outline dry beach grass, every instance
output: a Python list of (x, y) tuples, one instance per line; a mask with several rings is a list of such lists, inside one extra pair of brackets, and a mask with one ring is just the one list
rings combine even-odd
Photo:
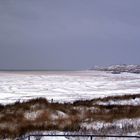
[(52, 103), (48, 102), (45, 98), (32, 99), (28, 101), (20, 103), (21, 102), (17, 102), (13, 104), (7, 105), (0, 105), (0, 138), (7, 137), (11, 137), (13, 138), (18, 137), (27, 133), (35, 131), (53, 130), (66, 131), (86, 131), (87, 128), (82, 128), (81, 124), (85, 123), (89, 124), (95, 122), (102, 122), (111, 123), (116, 120), (140, 118), (140, 105), (105, 105), (99, 105), (98, 102), (108, 102), (109, 100), (113, 100), (117, 102), (117, 100), (128, 100), (138, 98), (140, 98), (140, 95), (123, 95), (125, 96), (108, 97), (89, 100), (83, 101), (76, 101), (72, 103)]

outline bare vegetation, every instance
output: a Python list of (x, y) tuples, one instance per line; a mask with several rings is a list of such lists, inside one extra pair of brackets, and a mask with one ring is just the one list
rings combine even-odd
[(128, 95), (126, 96), (108, 97), (100, 99), (101, 98), (97, 99), (82, 101), (77, 101), (73, 103), (50, 103), (45, 99), (43, 98), (33, 99), (22, 103), (18, 102), (8, 105), (0, 105), (0, 140), (4, 137), (9, 137), (13, 138), (18, 137), (25, 134), (29, 132), (38, 131), (50, 130), (69, 131), (80, 131), (83, 129), (80, 124), (86, 123), (88, 124), (96, 122), (102, 122), (111, 123), (116, 120), (140, 118), (140, 105), (135, 106), (131, 105), (98, 105), (97, 103), (100, 101), (104, 101), (106, 102), (110, 100), (127, 100), (135, 98), (140, 98), (140, 95)]

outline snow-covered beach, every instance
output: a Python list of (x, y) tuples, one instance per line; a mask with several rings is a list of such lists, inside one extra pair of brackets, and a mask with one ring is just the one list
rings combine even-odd
[[(26, 131), (24, 132), (31, 132), (26, 130), (30, 127), (33, 129), (37, 127), (38, 132), (39, 134), (44, 126), (48, 131), (49, 123), (51, 128), (55, 124), (56, 131), (59, 130), (62, 134), (66, 127), (70, 128), (70, 126), (74, 127), (75, 129), (80, 128), (79, 130), (84, 133), (99, 134), (104, 134), (104, 133), (120, 135), (139, 135), (139, 123), (140, 89), (140, 74), (128, 73), (113, 74), (110, 72), (90, 70), (88, 71), (0, 71), (0, 104), (6, 105), (18, 101), (16, 104), (5, 106), (1, 106), (1, 114), (0, 118), (1, 122), (0, 126), (1, 126), (0, 131), (7, 130), (11, 131), (13, 133), (17, 132), (17, 136), (21, 133), (18, 128), (24, 126)], [(17, 122), (20, 118), (20, 122), (17, 128)], [(60, 102), (57, 105), (56, 107), (55, 102)], [(71, 102), (71, 104), (64, 104), (67, 102)], [(74, 110), (76, 114), (73, 114), (73, 110)], [(30, 138), (34, 140), (34, 136)], [(64, 136), (60, 138), (66, 139)], [(38, 128), (39, 124), (42, 127)], [(78, 133), (78, 130), (73, 132)], [(82, 102), (81, 100), (88, 100)], [(42, 137), (42, 138), (47, 139), (49, 138)], [(34, 99), (36, 100), (28, 100), (30, 99)], [(22, 101), (28, 101), (23, 103)], [(58, 137), (53, 139), (59, 139)], [(39, 97), (43, 98), (37, 99)], [(9, 118), (12, 120), (11, 122)], [(34, 123), (36, 124), (34, 127)], [(55, 129), (53, 129), (55, 133)], [(46, 98), (47, 100), (43, 99)], [(47, 131), (43, 132), (46, 133)]]
[(52, 72), (42, 71), (28, 71), (23, 71), (19, 72), (17, 71), (9, 72), (11, 71), (3, 72), (1, 70), (0, 75), (0, 102), (1, 104), (5, 104), (12, 103), (16, 101), (20, 101), (29, 99), (33, 98), (42, 97), (46, 98), (49, 100), (53, 99), (54, 101), (63, 102), (69, 102), (77, 100), (83, 100), (96, 98), (110, 96), (115, 96), (127, 94), (139, 94), (140, 92), (140, 75), (138, 74), (123, 73), (119, 74), (112, 74), (108, 72), (98, 71), (62, 71), (56, 71)]

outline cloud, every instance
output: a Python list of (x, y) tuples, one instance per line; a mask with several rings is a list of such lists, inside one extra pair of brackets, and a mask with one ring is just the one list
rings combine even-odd
[(139, 10), (140, 0), (131, 1), (133, 0), (108, 0), (104, 1), (94, 0), (85, 1), (85, 0), (70, 1), (60, 0), (61, 1), (54, 0), (46, 1), (26, 0), (22, 1), (16, 0), (0, 1), (0, 49), (0, 68), (14, 68), (16, 69), (29, 68), (68, 69), (83, 69), (95, 64), (103, 65), (113, 63), (138, 63), (139, 56), (138, 51), (140, 51), (139, 45), (140, 27), (140, 19), (139, 17), (140, 9)]

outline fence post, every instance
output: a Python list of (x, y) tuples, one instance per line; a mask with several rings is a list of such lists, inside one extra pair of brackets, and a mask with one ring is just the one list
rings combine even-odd
[(92, 136), (90, 136), (91, 140), (92, 140)]
[(28, 137), (28, 140), (30, 140), (30, 134)]

